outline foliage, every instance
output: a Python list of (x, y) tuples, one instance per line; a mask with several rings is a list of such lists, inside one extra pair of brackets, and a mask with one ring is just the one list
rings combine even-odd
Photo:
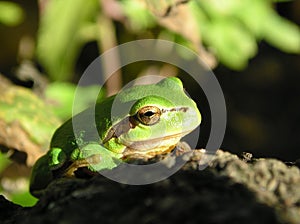
[(278, 15), (274, 10), (269, 1), (253, 0), (248, 0), (240, 1), (236, 0), (224, 1), (201, 1), (199, 0), (194, 2), (192, 7), (196, 17), (201, 23), (200, 28), (200, 32), (205, 43), (214, 50), (216, 55), (222, 63), (233, 69), (242, 69), (247, 65), (247, 61), (257, 53), (257, 46), (256, 41), (265, 40), (276, 47), (289, 53), (300, 53), (300, 36), (299, 27)]
[(98, 9), (97, 0), (79, 0), (75, 1), (71, 0), (66, 0), (62, 1), (58, 0), (51, 0), (48, 4), (41, 18), (37, 43), (37, 55), (52, 80), (60, 81), (63, 80), (68, 80), (72, 77), (73, 69), (75, 65), (75, 61), (84, 43), (90, 40), (86, 33), (90, 26), (96, 25), (96, 17)]
[(38, 200), (38, 199), (32, 196), (28, 191), (23, 191), (25, 192), (19, 192), (12, 195), (11, 201), (15, 203), (16, 204), (17, 204), (27, 207), (35, 205)]
[(0, 152), (0, 174), (11, 162), (5, 155)]
[(2, 89), (2, 93), (0, 97), (0, 119), (8, 124), (18, 123), (24, 131), (28, 133), (32, 142), (41, 146), (46, 149), (49, 144), (49, 136), (51, 136), (57, 127), (61, 122), (54, 116), (52, 111), (48, 109), (47, 105), (38, 97), (31, 91), (22, 87), (12, 86), (6, 89)]
[[(8, 158), (13, 158), (18, 163), (24, 163), (23, 166), (31, 167), (40, 156), (48, 149), (51, 137), (57, 127), (60, 123), (60, 121), (48, 107), (42, 99), (37, 96), (30, 90), (23, 87), (13, 85), (7, 82), (7, 80), (0, 76), (0, 90), (1, 94), (0, 99), (0, 150), (7, 153), (5, 154), (0, 153), (0, 179), (1, 183), (0, 188), (0, 193), (3, 194), (14, 202), (26, 206), (32, 205), (37, 201), (28, 193), (28, 178), (21, 175), (16, 167), (12, 167), (11, 165), (15, 165)], [(9, 183), (7, 188), (3, 186), (4, 180)], [(6, 176), (5, 173), (13, 173), (13, 176)], [(24, 159), (23, 153), (26, 155)]]
[(14, 26), (18, 25), (23, 21), (24, 15), (22, 8), (17, 5), (16, 3), (5, 1), (1, 1), (0, 4), (0, 23), (2, 23), (8, 26)]
[(99, 93), (99, 86), (95, 85), (84, 87), (77, 86), (71, 83), (67, 82), (53, 82), (46, 87), (45, 93), (46, 97), (51, 103), (49, 105), (56, 115), (63, 120), (65, 120), (71, 117), (72, 113), (73, 99), (77, 90), (77, 95), (81, 96), (80, 99), (76, 99), (76, 103), (80, 105), (76, 105), (77, 112), (81, 111), (92, 105), (95, 102), (90, 102), (90, 95), (98, 95), (98, 101), (102, 100), (104, 97), (104, 91), (102, 88)]
[(129, 18), (130, 25), (130, 29), (136, 32), (139, 32), (153, 27), (156, 25), (155, 18), (151, 12), (141, 4), (137, 4), (137, 2), (136, 1), (128, 0), (123, 0), (122, 3), (122, 9), (124, 10), (124, 14)]
[[(15, 153), (21, 152), (26, 153), (26, 166), (31, 167), (36, 160), (48, 149), (51, 138), (55, 130), (61, 123), (58, 117), (64, 120), (72, 116), (72, 104), (75, 91), (82, 96), (76, 103), (80, 104), (77, 109), (85, 109), (90, 104), (89, 99), (89, 95), (98, 95), (98, 101), (102, 100), (104, 95), (104, 90), (99, 91), (99, 86), (77, 87), (73, 84), (67, 83), (55, 82), (47, 86), (45, 93), (47, 99), (45, 102), (28, 89), (10, 84), (0, 85), (1, 94), (0, 99), (0, 150), (9, 149), (8, 154), (0, 154), (0, 177), (12, 162), (7, 158)], [(0, 192), (6, 195), (9, 199), (18, 204), (25, 206), (32, 206), (37, 201), (28, 193), (28, 184), (29, 180), (23, 177), (10, 178), (6, 177), (11, 183), (12, 189), (7, 189), (0, 186)], [(18, 174), (15, 167), (12, 172), (15, 172), (18, 177)], [(3, 79), (3, 84), (7, 81)], [(16, 160), (20, 163), (22, 161)]]
[[(210, 1), (194, 0), (187, 1), (173, 0), (123, 0), (118, 2), (114, 1), (102, 1), (102, 5), (98, 5), (100, 1), (93, 0), (87, 1), (82, 0), (74, 1), (68, 0), (64, 1), (52, 0), (46, 8), (41, 20), (38, 38), (37, 56), (53, 80), (70, 80), (74, 65), (82, 46), (86, 43), (93, 40), (101, 42), (99, 31), (103, 16), (109, 17), (113, 20), (123, 23), (129, 33), (142, 34), (147, 37), (155, 37), (158, 28), (158, 35), (168, 32), (170, 40), (183, 40), (179, 38), (175, 38), (177, 34), (183, 36), (185, 40), (180, 44), (185, 44), (192, 48), (199, 53), (202, 45), (215, 56), (216, 60), (233, 69), (244, 69), (250, 59), (257, 53), (257, 42), (264, 40), (276, 47), (288, 53), (300, 53), (300, 34), (298, 26), (278, 15), (274, 9), (273, 3), (269, 0), (214, 0)], [(112, 2), (121, 9), (112, 13), (106, 11), (112, 5), (104, 6)], [(112, 27), (106, 29), (116, 29)]]
[(37, 199), (32, 196), (28, 191), (28, 179), (23, 179), (22, 183), (23, 182), (25, 184), (18, 184), (22, 179), (17, 177), (13, 178), (7, 177), (3, 177), (3, 172), (12, 163), (10, 159), (8, 159), (6, 155), (0, 152), (0, 173), (2, 177), (0, 178), (1, 183), (4, 181), (3, 178), (7, 179), (16, 186), (13, 190), (13, 188), (9, 189), (10, 190), (6, 189), (1, 185), (0, 186), (0, 194), (3, 194), (13, 202), (20, 205), (25, 206), (33, 206), (37, 201)]

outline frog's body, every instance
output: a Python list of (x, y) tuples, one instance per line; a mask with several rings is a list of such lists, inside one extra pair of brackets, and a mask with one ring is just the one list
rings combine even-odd
[(58, 128), (53, 137), (51, 143), (49, 152), (38, 160), (33, 169), (30, 188), (31, 192), (36, 195), (42, 190), (55, 178), (63, 176), (72, 176), (79, 167), (87, 167), (90, 171), (94, 172), (106, 169), (112, 169), (117, 166), (120, 162), (132, 158), (150, 158), (156, 155), (168, 152), (173, 149), (183, 136), (195, 129), (201, 123), (201, 115), (194, 101), (185, 94), (181, 81), (177, 78), (173, 77), (171, 78), (166, 78), (156, 84), (138, 86), (134, 86), (125, 90), (114, 96), (108, 98), (101, 103), (97, 104), (95, 108), (90, 108), (78, 114)]

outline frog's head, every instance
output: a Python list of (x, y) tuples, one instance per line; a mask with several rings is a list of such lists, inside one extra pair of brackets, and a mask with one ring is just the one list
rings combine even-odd
[[(106, 134), (104, 141), (107, 147), (114, 151), (118, 148), (125, 154), (144, 154), (155, 155), (172, 150), (181, 138), (196, 128), (201, 123), (201, 116), (196, 104), (192, 99), (187, 96), (183, 88), (182, 82), (177, 77), (168, 77), (155, 84), (135, 86), (125, 90), (116, 96), (115, 101), (119, 105), (117, 110), (119, 114), (114, 116), (116, 119)], [(119, 112), (125, 110), (126, 114)]]

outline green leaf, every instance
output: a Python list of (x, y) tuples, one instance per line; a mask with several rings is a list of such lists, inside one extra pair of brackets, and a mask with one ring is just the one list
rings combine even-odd
[(244, 68), (247, 64), (248, 60), (255, 54), (257, 50), (257, 46), (254, 38), (252, 34), (242, 27), (240, 24), (230, 20), (221, 20), (213, 22), (207, 29), (207, 33), (203, 37), (204, 39), (214, 51), (220, 61), (227, 66), (233, 69), (240, 69)]
[(16, 26), (20, 24), (23, 21), (24, 17), (24, 13), (21, 7), (15, 3), (6, 1), (1, 1), (0, 4), (0, 22), (8, 26)]
[(15, 193), (11, 195), (11, 201), (16, 204), (18, 204), (24, 207), (34, 206), (38, 200), (38, 199), (34, 197), (27, 191), (23, 191), (21, 192)]
[(240, 9), (234, 12), (234, 16), (244, 24), (249, 31), (253, 33), (256, 37), (260, 39), (262, 35), (264, 28), (264, 23), (268, 18), (268, 16), (270, 5), (268, 1), (254, 0), (244, 0), (243, 3), (244, 3)]
[(61, 123), (57, 118), (44, 102), (31, 91), (25, 88), (16, 86), (12, 86), (2, 91), (0, 98), (0, 119), (5, 121), (8, 124), (15, 122), (19, 123), (24, 130), (28, 133), (31, 139), (36, 143), (42, 146), (48, 146), (50, 138), (59, 124)]
[(11, 162), (7, 157), (7, 156), (3, 154), (0, 152), (0, 175), (1, 173)]
[[(77, 1), (69, 0), (51, 0), (42, 15), (38, 35), (37, 55), (39, 60), (45, 68), (51, 79), (58, 81), (65, 81), (71, 79), (75, 63), (81, 48), (86, 42), (92, 40), (89, 34), (86, 40), (80, 31), (88, 25), (90, 28), (92, 22), (96, 23), (96, 18), (99, 8), (97, 0), (75, 0)], [(95, 39), (96, 37), (96, 29), (95, 31)]]
[(53, 82), (55, 83), (50, 83), (47, 87), (45, 91), (45, 95), (49, 102), (55, 114), (59, 117), (64, 120), (70, 117), (71, 117), (72, 111), (72, 105), (74, 94), (76, 87), (75, 85), (70, 83), (64, 82)]
[(264, 34), (263, 32), (264, 37), (269, 43), (282, 50), (283, 51), (290, 53), (300, 53), (300, 30), (298, 26), (287, 20), (279, 16), (274, 12), (269, 14), (269, 16), (268, 20), (264, 21)]
[(77, 95), (80, 95), (80, 99), (76, 99), (76, 103), (80, 105), (76, 105), (76, 109), (80, 111), (84, 110), (84, 109), (96, 102), (91, 102), (90, 97), (91, 95), (98, 96), (99, 101), (104, 98), (104, 91), (101, 87), (100, 94), (99, 92), (100, 86), (94, 85), (84, 87), (80, 87), (70, 83), (64, 82), (55, 82), (48, 85), (47, 89), (45, 90), (45, 94), (48, 100), (52, 102), (51, 106), (55, 114), (59, 117), (64, 120), (71, 117), (72, 113), (73, 103), (75, 91), (78, 91)]
[(121, 3), (125, 14), (129, 19), (130, 24), (130, 28), (135, 31), (140, 31), (153, 27), (156, 23), (154, 18), (152, 14), (138, 1), (127, 0), (123, 0)]

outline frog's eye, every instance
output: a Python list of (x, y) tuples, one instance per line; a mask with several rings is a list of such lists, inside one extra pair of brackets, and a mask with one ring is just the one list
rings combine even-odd
[(140, 122), (145, 125), (152, 125), (158, 122), (160, 118), (161, 114), (161, 110), (157, 107), (153, 106), (146, 106), (142, 108), (137, 112), (137, 117)]

